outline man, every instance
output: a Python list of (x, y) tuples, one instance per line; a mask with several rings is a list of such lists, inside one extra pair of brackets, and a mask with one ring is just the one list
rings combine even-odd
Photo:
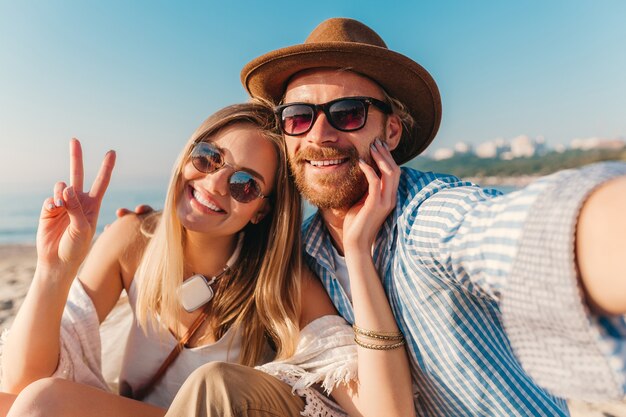
[[(624, 164), (606, 164), (575, 171), (564, 171), (536, 182), (521, 192), (503, 196), (479, 188), (453, 177), (403, 169), (394, 212), (388, 217), (373, 247), (373, 255), (399, 327), (405, 335), (417, 394), (415, 404), (418, 416), (542, 416), (569, 415), (565, 401), (554, 395), (582, 398), (620, 398), (625, 388), (623, 322), (621, 317), (610, 319), (597, 312), (620, 314), (626, 313), (625, 268), (618, 255), (625, 251), (626, 179), (617, 177), (626, 173)], [(358, 167), (358, 158), (371, 161), (369, 147), (377, 138), (387, 144), (399, 165), (421, 153), (435, 137), (442, 113), (438, 88), (428, 72), (411, 59), (388, 49), (382, 39), (369, 27), (351, 19), (329, 19), (318, 26), (303, 44), (272, 51), (248, 63), (242, 70), (241, 81), (250, 94), (283, 104), (276, 109), (289, 151), (294, 177), (302, 194), (320, 210), (304, 224), (303, 233), (307, 263), (320, 277), (340, 314), (353, 324), (350, 290), (342, 256), (342, 227), (344, 215), (367, 192), (367, 183)]]
[[(615, 163), (592, 166), (576, 171), (565, 171), (539, 180), (522, 191), (503, 196), (449, 176), (403, 169), (397, 194), (397, 204), (378, 234), (372, 253), (398, 325), (406, 338), (415, 390), (415, 412), (421, 416), (568, 416), (566, 402), (557, 396), (592, 400), (623, 397), (626, 386), (626, 325), (622, 316), (626, 311), (626, 267), (620, 257), (626, 250), (626, 165)], [(277, 109), (296, 181), (303, 195), (319, 208), (318, 213), (304, 223), (303, 232), (307, 263), (320, 277), (341, 316), (353, 324), (350, 286), (343, 257), (343, 218), (350, 209), (360, 204), (368, 187), (358, 167), (359, 158), (371, 164), (370, 147), (376, 140), (384, 142), (400, 165), (423, 151), (436, 135), (442, 113), (437, 86), (425, 69), (411, 59), (390, 50), (371, 28), (351, 19), (330, 19), (320, 24), (302, 44), (270, 52), (248, 63), (242, 71), (242, 82), (251, 95), (283, 103)], [(256, 415), (292, 415), (285, 410), (298, 403), (278, 381), (268, 378), (262, 383), (253, 369), (223, 365), (218, 372), (200, 369), (184, 384), (167, 415), (223, 416), (236, 409), (257, 410), (269, 404), (290, 403)]]

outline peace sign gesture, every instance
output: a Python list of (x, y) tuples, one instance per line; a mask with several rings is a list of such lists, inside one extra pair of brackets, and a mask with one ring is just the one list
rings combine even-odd
[(74, 276), (89, 250), (95, 231), (101, 202), (109, 183), (115, 162), (116, 155), (114, 151), (109, 151), (105, 156), (97, 176), (90, 190), (83, 192), (83, 182), (84, 176), (82, 152), (80, 142), (73, 138), (70, 142), (70, 187), (63, 182), (57, 182), (54, 187), (54, 196), (46, 199), (41, 212), (37, 234), (38, 267), (62, 270), (66, 273)]

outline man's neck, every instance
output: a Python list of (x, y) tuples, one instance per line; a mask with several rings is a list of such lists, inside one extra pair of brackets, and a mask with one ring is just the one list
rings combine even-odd
[(344, 256), (343, 245), (343, 223), (347, 210), (339, 209), (323, 209), (325, 210), (320, 210), (323, 220), (329, 232), (333, 246), (335, 247), (340, 255)]

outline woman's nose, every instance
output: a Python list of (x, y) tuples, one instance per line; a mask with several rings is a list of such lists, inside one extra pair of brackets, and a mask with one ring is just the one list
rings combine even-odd
[(233, 172), (231, 167), (224, 165), (214, 172), (205, 174), (205, 178), (203, 181), (207, 186), (207, 190), (223, 196), (228, 195), (229, 189), (229, 179)]

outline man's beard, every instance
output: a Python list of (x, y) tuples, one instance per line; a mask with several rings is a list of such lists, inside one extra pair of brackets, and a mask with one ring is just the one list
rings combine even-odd
[[(290, 164), (296, 186), (304, 198), (314, 205), (321, 209), (346, 209), (351, 207), (364, 196), (368, 188), (368, 181), (358, 165), (359, 156), (355, 148), (343, 149), (328, 147), (313, 149), (309, 148), (299, 152), (290, 159)], [(349, 168), (347, 173), (343, 170), (322, 175), (317, 175), (314, 180), (306, 178), (305, 169), (310, 160), (344, 159), (348, 159), (343, 163), (348, 164)], [(369, 165), (375, 166), (368, 151), (367, 155), (360, 155)]]

